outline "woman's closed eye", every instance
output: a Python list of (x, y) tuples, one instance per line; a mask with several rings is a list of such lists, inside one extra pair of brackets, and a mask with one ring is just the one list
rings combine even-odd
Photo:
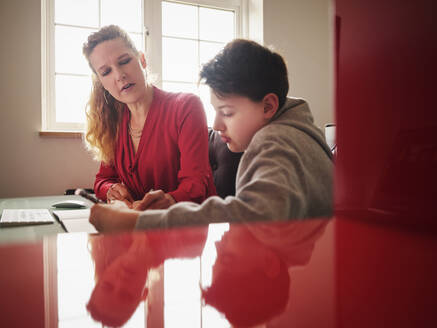
[(100, 72), (101, 77), (102, 76), (105, 76), (109, 74), (111, 71), (111, 69), (109, 68), (106, 69)]
[[(125, 58), (121, 60), (120, 60), (118, 64), (121, 66), (122, 65), (128, 64), (131, 60), (133, 58), (129, 57), (126, 57), (128, 58)], [(111, 68), (107, 68), (100, 72), (101, 77), (102, 76), (105, 76), (112, 72)]]
[(125, 58), (119, 61), (119, 65), (124, 65), (130, 62), (131, 61), (131, 57), (126, 57), (128, 58)]

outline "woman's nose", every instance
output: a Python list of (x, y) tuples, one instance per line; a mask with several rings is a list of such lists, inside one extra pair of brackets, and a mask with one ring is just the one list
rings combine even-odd
[(126, 75), (124, 71), (120, 69), (116, 69), (115, 72), (116, 73), (116, 77), (117, 81), (121, 81), (125, 79), (126, 77)]

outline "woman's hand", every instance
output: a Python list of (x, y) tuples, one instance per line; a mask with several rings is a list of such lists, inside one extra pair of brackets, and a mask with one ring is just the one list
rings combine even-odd
[(96, 204), (91, 207), (89, 222), (95, 227), (97, 231), (102, 232), (110, 232), (132, 230), (134, 229), (138, 218), (139, 212), (131, 209), (122, 201), (115, 201), (112, 205), (100, 204)]
[(132, 209), (139, 211), (142, 211), (148, 209), (166, 209), (177, 202), (173, 198), (170, 194), (165, 193), (161, 190), (157, 190), (155, 191), (151, 191), (144, 196), (142, 200), (133, 202), (132, 205)]
[(119, 200), (125, 202), (128, 207), (131, 207), (134, 201), (127, 188), (123, 183), (113, 183), (107, 193), (107, 202), (110, 203), (116, 200)]

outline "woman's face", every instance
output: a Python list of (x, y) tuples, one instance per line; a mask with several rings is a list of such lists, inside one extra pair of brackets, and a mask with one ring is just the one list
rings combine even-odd
[(138, 58), (131, 49), (127, 47), (121, 38), (105, 41), (96, 46), (89, 57), (90, 62), (103, 86), (114, 98), (123, 103), (129, 104), (134, 103), (145, 97), (146, 88), (145, 85), (145, 79), (142, 68), (147, 67), (143, 55)]
[(118, 326), (125, 322), (134, 312), (140, 302), (144, 300), (147, 296), (148, 291), (145, 287), (147, 279), (148, 270), (143, 265), (138, 252), (128, 252), (122, 255), (109, 265), (103, 273), (97, 283), (93, 291), (89, 302), (90, 306), (89, 311), (96, 311), (101, 316), (99, 320), (109, 324), (111, 321), (113, 326)]

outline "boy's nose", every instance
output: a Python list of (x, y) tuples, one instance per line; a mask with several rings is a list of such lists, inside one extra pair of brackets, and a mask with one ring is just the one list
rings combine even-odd
[(224, 131), (224, 124), (223, 124), (218, 116), (219, 115), (216, 115), (214, 120), (212, 128), (214, 129), (212, 130), (219, 131)]

